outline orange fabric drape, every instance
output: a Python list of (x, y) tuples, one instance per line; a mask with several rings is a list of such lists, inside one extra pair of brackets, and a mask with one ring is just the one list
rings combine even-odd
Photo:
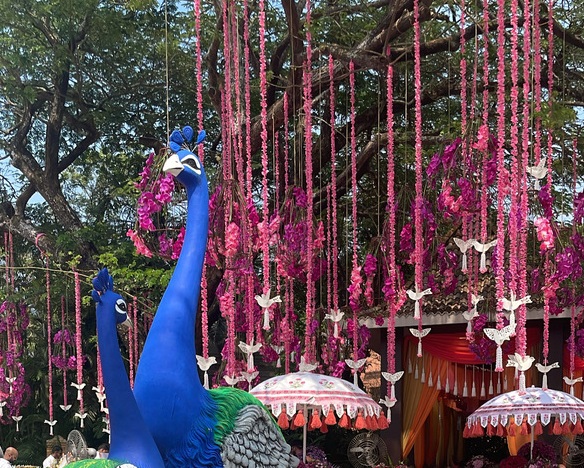
[[(404, 386), (402, 406), (403, 412), (402, 449), (402, 458), (405, 458), (412, 448), (426, 420), (426, 419), (438, 397), (439, 392), (435, 385), (431, 387), (414, 378), (414, 374), (406, 372), (404, 376)], [(430, 367), (435, 380), (439, 374), (443, 380), (446, 374), (447, 362), (440, 359), (431, 359)], [(406, 353), (406, 362), (416, 360), (417, 343), (406, 341), (405, 345)]]

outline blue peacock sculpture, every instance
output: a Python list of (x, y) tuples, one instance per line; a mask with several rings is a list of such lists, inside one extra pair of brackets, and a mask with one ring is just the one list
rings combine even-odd
[(98, 345), (102, 363), (103, 378), (109, 410), (111, 435), (109, 459), (82, 460), (68, 464), (68, 468), (114, 468), (122, 466), (126, 468), (134, 467), (141, 468), (164, 468), (164, 463), (156, 444), (143, 419), (135, 400), (120, 352), (116, 328), (118, 324), (128, 324), (126, 304), (123, 298), (113, 290), (113, 280), (106, 269), (102, 269), (93, 281), (92, 297), (96, 303)]
[[(173, 152), (162, 169), (171, 174), (186, 188), (187, 198), (186, 232), (183, 247), (174, 272), (160, 303), (140, 358), (135, 381), (134, 392), (140, 410), (164, 460), (166, 468), (192, 467), (201, 468), (242, 467), (296, 467), (299, 461), (293, 456), (278, 427), (260, 402), (247, 392), (235, 388), (204, 389), (198, 374), (195, 351), (196, 317), (208, 231), (209, 197), (206, 175), (199, 159), (188, 147), (195, 137), (193, 129), (187, 126), (182, 131), (176, 130), (171, 134), (169, 146)], [(200, 144), (206, 135), (201, 131), (195, 143)]]

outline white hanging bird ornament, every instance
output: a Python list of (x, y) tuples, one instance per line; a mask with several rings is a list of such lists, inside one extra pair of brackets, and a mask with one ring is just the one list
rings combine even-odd
[(467, 327), (466, 332), (471, 334), (472, 330), (472, 320), (480, 315), (477, 310), (477, 306), (480, 301), (484, 300), (484, 297), (480, 295), (477, 296), (471, 293), (471, 300), (472, 308), (467, 311), (468, 312), (463, 312), (463, 316), (467, 322)]
[[(83, 428), (84, 428), (84, 421), (86, 417), (87, 417), (89, 413), (75, 413), (75, 417), (79, 418), (80, 420), (80, 427)], [(106, 409), (107, 411), (107, 408)]]
[(535, 365), (539, 372), (543, 374), (542, 381), (542, 389), (546, 390), (547, 389), (548, 389), (547, 379), (547, 375), (549, 371), (555, 368), (559, 368), (560, 367), (558, 362), (555, 362), (549, 365), (544, 365), (540, 363), (536, 363)]
[(469, 239), (465, 241), (459, 238), (453, 238), (456, 245), (462, 253), (462, 260), (461, 271), (464, 273), (468, 272), (467, 253), (468, 249), (473, 246), (476, 240), (474, 239)]
[(431, 328), (426, 328), (421, 330), (414, 328), (410, 328), (409, 330), (412, 334), (414, 336), (418, 338), (417, 356), (422, 358), (422, 338), (429, 334), (431, 330)]
[(270, 298), (270, 289), (268, 289), (267, 292), (261, 295), (256, 295), (255, 298), (258, 304), (263, 310), (263, 330), (270, 330), (269, 315), (269, 310), (271, 306), (275, 303), (281, 303), (282, 301), (279, 295)]
[(57, 420), (53, 420), (49, 421), (50, 420), (44, 420), (44, 423), (49, 425), (50, 429), (50, 435), (53, 436), (53, 428), (54, 426), (57, 422)]
[(519, 383), (518, 387), (519, 392), (525, 392), (526, 387), (525, 380), (525, 371), (530, 369), (535, 359), (534, 357), (527, 355), (523, 356), (518, 353), (513, 354), (515, 355), (510, 355), (507, 363), (507, 367), (515, 367), (519, 374)]
[(8, 401), (3, 401), (1, 402), (0, 403), (0, 417), (4, 416), (3, 415), (3, 407), (6, 406), (7, 402)]
[(575, 379), (570, 378), (566, 376), (564, 376), (563, 379), (564, 380), (566, 384), (570, 386), (570, 393), (573, 397), (574, 395), (574, 386), (575, 384), (583, 381), (583, 377), (579, 377)]
[(71, 386), (75, 387), (77, 390), (77, 400), (80, 401), (81, 401), (82, 397), (82, 391), (86, 385), (85, 383), (81, 383), (71, 382)]
[(329, 314), (325, 314), (324, 318), (333, 322), (333, 336), (336, 338), (340, 337), (339, 336), (339, 325), (344, 316), (344, 312), (341, 312), (339, 308), (335, 310), (331, 309)]
[(23, 416), (12, 416), (12, 418), (16, 423), (16, 432), (19, 432), (19, 422), (22, 420)]
[(414, 308), (414, 319), (418, 320), (420, 317), (420, 309), (419, 302), (424, 296), (433, 294), (432, 293), (430, 288), (421, 291), (419, 290), (418, 285), (415, 285), (415, 290), (410, 290), (405, 291), (410, 299), (415, 301)]
[(488, 328), (482, 329), (487, 337), (495, 342), (497, 346), (496, 351), (496, 358), (495, 371), (499, 372), (503, 372), (502, 350), (501, 345), (506, 341), (510, 339), (511, 335), (515, 333), (515, 324), (509, 325), (500, 329), (492, 328)]
[(404, 374), (404, 371), (399, 371), (394, 373), (382, 372), (382, 375), (385, 380), (389, 382), (390, 386), (390, 399), (394, 401), (396, 400), (395, 393), (395, 384), (401, 379)]
[(476, 251), (480, 253), (479, 269), (481, 273), (487, 273), (486, 260), (486, 252), (497, 244), (497, 239), (492, 241), (484, 244), (476, 240), (474, 241), (473, 245)]
[(365, 363), (367, 359), (363, 358), (356, 361), (355, 361), (351, 359), (346, 359), (345, 361), (348, 366), (353, 370), (353, 380), (354, 385), (358, 386), (358, 371), (362, 368)]
[(524, 304), (532, 303), (530, 296), (530, 294), (520, 299), (516, 299), (514, 291), (510, 291), (510, 299), (502, 298), (501, 301), (502, 308), (510, 312), (509, 319), (509, 325), (515, 325), (515, 310), (520, 306)]
[(259, 371), (248, 372), (242, 371), (241, 374), (244, 380), (248, 381), (248, 392), (252, 387), (251, 382), (259, 375)]
[(15, 382), (16, 378), (17, 377), (5, 377), (6, 382), (9, 383), (9, 394), (12, 394), (13, 392), (13, 383)]
[(239, 382), (243, 380), (244, 380), (244, 378), (240, 376), (234, 376), (234, 377), (225, 375), (224, 378), (227, 384), (233, 387)]
[(535, 180), (534, 185), (534, 189), (539, 192), (540, 188), (540, 180), (546, 177), (547, 173), (546, 161), (546, 157), (542, 157), (537, 165), (533, 166), (527, 166), (526, 169), (527, 173), (532, 176)]
[(310, 372), (316, 369), (318, 366), (317, 364), (309, 363), (306, 362), (304, 356), (301, 356), (301, 358), (300, 362), (298, 366), (300, 372)]
[(390, 399), (387, 395), (384, 398), (379, 400), (379, 402), (387, 407), (387, 420), (389, 424), (391, 421), (391, 408), (395, 405), (397, 400), (393, 399), (394, 400)]
[(216, 357), (212, 356), (206, 358), (200, 355), (196, 355), (197, 364), (200, 369), (204, 372), (204, 383), (203, 385), (205, 389), (209, 389), (209, 383), (208, 370), (212, 365), (216, 364)]
[(276, 364), (276, 368), (281, 368), (281, 358), (280, 354), (284, 351), (284, 346), (278, 345), (271, 345), (272, 349), (278, 354), (278, 356)]
[(247, 369), (251, 372), (255, 367), (254, 359), (253, 354), (257, 352), (262, 347), (262, 343), (254, 344), (254, 340), (253, 337), (249, 345), (241, 340), (238, 345), (238, 346), (242, 352), (246, 355), (247, 359)]

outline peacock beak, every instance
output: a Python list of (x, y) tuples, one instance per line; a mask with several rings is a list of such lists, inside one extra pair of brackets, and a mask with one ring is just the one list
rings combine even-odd
[(163, 171), (167, 173), (171, 173), (175, 177), (183, 171), (184, 166), (181, 162), (177, 154), (173, 153), (165, 162), (163, 166)]

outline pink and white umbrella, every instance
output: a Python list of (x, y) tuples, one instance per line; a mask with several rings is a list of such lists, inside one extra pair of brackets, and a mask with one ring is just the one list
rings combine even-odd
[[(284, 429), (293, 429), (303, 427), (304, 433), (303, 457), (305, 461), (306, 447), (306, 429), (319, 429), (325, 433), (327, 426), (337, 424), (342, 427), (350, 429), (367, 429), (371, 430), (384, 429), (388, 427), (388, 422), (380, 405), (361, 389), (350, 382), (334, 377), (308, 372), (297, 372), (269, 378), (249, 391), (271, 410), (272, 414), (278, 419), (279, 426)], [(306, 411), (312, 412), (309, 416)]]
[(553, 420), (552, 433), (558, 435), (563, 433), (580, 434), (584, 432), (582, 421), (584, 417), (584, 402), (570, 394), (555, 390), (530, 387), (522, 391), (518, 390), (505, 393), (497, 396), (485, 403), (468, 417), (463, 434), (464, 437), (480, 437), (486, 435), (496, 435), (500, 436), (515, 435), (515, 431), (525, 434), (540, 435), (543, 431), (543, 426), (547, 426)]
[[(350, 382), (334, 377), (306, 372), (297, 372), (271, 378), (261, 383), (249, 392), (271, 409), (280, 426), (285, 429), (304, 426), (305, 417), (310, 420), (308, 424), (309, 429), (321, 428), (323, 423), (327, 425), (337, 424), (346, 428), (376, 430), (388, 427), (387, 420), (380, 405), (361, 389)], [(304, 414), (308, 408), (312, 411), (311, 415)]]

